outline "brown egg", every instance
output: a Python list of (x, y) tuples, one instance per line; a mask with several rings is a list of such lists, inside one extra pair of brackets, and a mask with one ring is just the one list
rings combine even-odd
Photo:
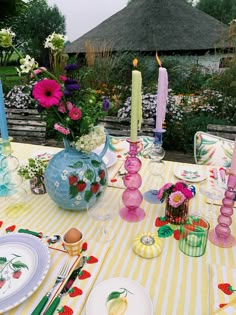
[(75, 228), (70, 228), (72, 229), (69, 229), (66, 233), (64, 237), (64, 241), (68, 243), (73, 243), (77, 242), (82, 238), (82, 234), (79, 230)]

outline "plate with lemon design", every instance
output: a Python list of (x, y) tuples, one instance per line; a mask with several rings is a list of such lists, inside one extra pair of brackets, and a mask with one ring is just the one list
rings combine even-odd
[(89, 295), (86, 305), (86, 315), (96, 315), (100, 314), (115, 315), (153, 315), (153, 307), (152, 302), (148, 294), (144, 288), (138, 283), (128, 278), (117, 277), (105, 280), (96, 285)]

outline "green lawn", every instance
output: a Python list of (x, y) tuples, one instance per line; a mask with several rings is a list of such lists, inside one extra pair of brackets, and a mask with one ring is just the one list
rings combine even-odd
[(16, 74), (14, 75), (18, 76), (16, 69), (16, 67), (12, 66), (1, 66), (0, 69), (0, 75), (9, 75), (7, 74), (11, 75)]
[(22, 84), (26, 83), (26, 77), (22, 76), (19, 76), (16, 70), (16, 67), (14, 66), (1, 66), (0, 69), (0, 78), (2, 81), (3, 85), (3, 89), (6, 94), (14, 85), (16, 85)]

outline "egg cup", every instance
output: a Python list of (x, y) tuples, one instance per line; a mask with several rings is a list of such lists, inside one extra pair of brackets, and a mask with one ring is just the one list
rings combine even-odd
[(64, 243), (64, 247), (71, 256), (79, 256), (81, 252), (83, 240), (83, 233), (82, 236), (80, 240), (76, 242), (72, 243), (69, 243), (64, 240), (63, 243)]

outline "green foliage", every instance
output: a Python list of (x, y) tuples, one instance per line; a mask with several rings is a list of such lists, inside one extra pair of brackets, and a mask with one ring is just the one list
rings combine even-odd
[(200, 90), (202, 89), (202, 88), (210, 77), (211, 75), (205, 72), (203, 66), (195, 64), (186, 64), (180, 63), (175, 66), (171, 68), (168, 70), (169, 84), (174, 93), (179, 94), (188, 94), (195, 93)]
[(30, 0), (27, 4), (26, 9), (21, 12), (18, 17), (12, 20), (12, 29), (17, 35), (17, 42), (24, 54), (28, 54), (34, 57), (40, 65), (48, 65), (49, 61), (48, 51), (44, 49), (43, 44), (47, 36), (53, 32), (58, 33), (65, 34), (65, 18), (60, 12), (57, 6), (49, 7), (46, 0)]
[(208, 86), (213, 89), (222, 92), (224, 95), (229, 96), (236, 97), (236, 58), (230, 63), (230, 67), (226, 69), (223, 73), (218, 73), (212, 76), (212, 77), (208, 82)]
[(196, 6), (197, 8), (214, 17), (220, 21), (226, 24), (230, 24), (229, 23), (236, 15), (236, 1), (234, 0), (199, 0), (199, 1)]

